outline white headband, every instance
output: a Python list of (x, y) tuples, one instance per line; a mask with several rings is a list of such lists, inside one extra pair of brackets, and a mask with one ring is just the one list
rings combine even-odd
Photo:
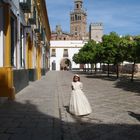
[(77, 74), (76, 74), (73, 76), (79, 77), (81, 77)]

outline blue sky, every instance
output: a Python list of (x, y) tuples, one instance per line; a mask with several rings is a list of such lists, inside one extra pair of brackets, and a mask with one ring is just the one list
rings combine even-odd
[[(87, 29), (88, 31), (89, 24), (95, 22), (102, 22), (104, 26), (104, 34), (107, 34), (113, 31), (114, 31), (120, 35), (128, 35), (126, 34), (133, 35), (140, 35), (140, 0), (83, 0), (83, 6), (87, 13), (87, 25), (88, 23)], [(74, 0), (46, 0), (48, 13), (51, 30), (55, 30), (56, 25), (61, 25), (63, 31), (69, 32), (70, 28), (70, 11), (74, 9)]]

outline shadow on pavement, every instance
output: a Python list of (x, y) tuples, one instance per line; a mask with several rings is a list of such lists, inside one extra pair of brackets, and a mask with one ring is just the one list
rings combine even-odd
[(121, 81), (117, 81), (115, 84), (115, 87), (120, 88), (124, 90), (133, 92), (138, 93), (139, 96), (140, 94), (140, 81), (139, 80), (132, 82), (125, 80), (119, 80)]
[[(58, 118), (45, 114), (38, 110), (37, 106), (33, 104), (29, 101), (24, 102), (26, 103), (10, 102), (9, 102), (2, 104), (0, 104), (0, 140), (77, 140), (75, 136), (76, 136), (81, 140), (139, 140), (140, 138), (140, 125), (138, 124), (113, 124), (105, 123), (100, 120), (97, 119), (99, 118), (91, 118), (87, 116), (82, 117), (78, 117), (72, 116), (75, 122), (73, 123), (65, 122), (61, 123), (63, 122)], [(130, 112), (130, 115), (135, 117), (139, 114), (135, 114), (132, 112)]]
[(140, 114), (135, 113), (131, 111), (128, 111), (128, 114), (133, 117), (137, 119), (139, 122), (140, 120)]
[[(126, 91), (130, 91), (133, 92), (138, 93), (139, 96), (140, 94), (140, 81), (139, 79), (135, 79), (132, 83), (130, 80), (130, 78), (126, 77), (123, 76), (118, 79), (115, 77), (117, 76), (111, 75), (109, 77), (105, 74), (97, 74), (99, 73), (95, 74), (87, 74), (85, 73), (85, 76), (87, 78), (92, 78), (96, 80), (97, 79), (105, 80), (109, 81), (113, 81), (115, 82), (114, 85), (116, 88), (120, 88)], [(83, 75), (84, 73), (84, 72), (80, 72), (80, 71), (76, 74)], [(74, 73), (75, 73), (77, 72), (73, 72)]]
[[(36, 106), (29, 101), (28, 100), (24, 103), (14, 102), (7, 102), (3, 104), (0, 104), (0, 140), (45, 140), (62, 139), (59, 137), (61, 137), (60, 133), (61, 129), (57, 129), (57, 128), (61, 128), (60, 125), (60, 120), (51, 116), (44, 114), (38, 110), (37, 106)], [(52, 131), (55, 130), (57, 131)]]

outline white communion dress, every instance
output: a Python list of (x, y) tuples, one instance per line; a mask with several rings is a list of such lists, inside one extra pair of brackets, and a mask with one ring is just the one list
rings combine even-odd
[(69, 112), (74, 115), (80, 116), (83, 115), (87, 115), (91, 113), (92, 111), (92, 110), (87, 98), (86, 97), (83, 91), (82, 90), (83, 86), (81, 82), (77, 81), (78, 82), (72, 82), (72, 90), (70, 100), (69, 108)]

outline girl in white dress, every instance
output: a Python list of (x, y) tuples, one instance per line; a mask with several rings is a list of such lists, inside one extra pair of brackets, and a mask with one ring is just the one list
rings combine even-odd
[(69, 112), (74, 115), (80, 116), (83, 115), (87, 115), (91, 113), (92, 111), (92, 110), (87, 98), (86, 97), (83, 91), (82, 92), (83, 86), (83, 85), (80, 81), (80, 76), (76, 74), (75, 76), (74, 74), (72, 85), (71, 83), (72, 90), (70, 100), (69, 108)]

